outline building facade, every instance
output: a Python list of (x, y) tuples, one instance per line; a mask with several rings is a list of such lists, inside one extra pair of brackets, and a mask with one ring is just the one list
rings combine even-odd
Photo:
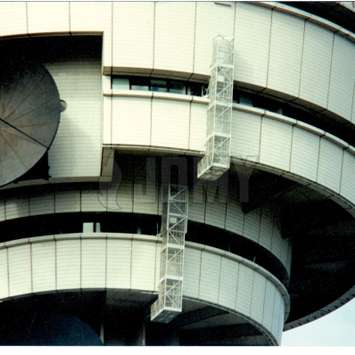
[[(1, 177), (8, 176), (0, 191), (0, 309), (3, 319), (0, 329), (0, 344), (213, 345), (276, 345), (281, 343), (282, 331), (299, 326), (333, 311), (355, 295), (355, 60), (354, 9), (351, 3), (309, 4), (209, 2), (0, 2), (0, 54), (9, 60), (0, 67), (0, 130), (3, 154), (0, 158)], [(234, 56), (232, 73), (231, 114), (227, 171), (211, 182), (198, 177), (198, 165), (206, 153), (207, 113), (211, 96), (211, 63), (216, 35), (231, 40)], [(61, 101), (60, 118), (57, 123), (32, 118), (43, 103), (10, 120), (5, 114), (11, 106), (12, 113), (31, 102), (31, 97), (44, 98), (48, 93), (30, 80), (11, 86), (6, 63), (16, 68), (17, 59), (41, 67), (54, 83)], [(179, 261), (169, 265), (169, 241), (164, 245), (165, 222), (174, 220), (172, 202), (163, 188), (172, 184), (184, 187), (184, 200), (177, 200), (185, 227), (180, 232)], [(167, 292), (167, 285), (172, 279), (179, 281), (181, 308), (172, 312), (166, 307), (169, 320), (156, 319), (150, 307)], [(8, 136), (9, 124), (31, 147), (12, 144)], [(33, 153), (42, 143), (34, 138), (40, 131), (47, 143), (44, 150)], [(15, 173), (10, 163), (19, 160), (24, 168), (21, 174)], [(5, 98), (10, 86), (18, 99), (16, 104)], [(179, 269), (179, 277), (174, 278), (163, 267)], [(38, 157), (25, 165), (30, 153)]]

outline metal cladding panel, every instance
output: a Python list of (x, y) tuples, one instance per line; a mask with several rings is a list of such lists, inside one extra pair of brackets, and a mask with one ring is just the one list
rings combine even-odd
[(191, 220), (197, 222), (204, 223), (205, 221), (206, 198), (206, 195), (204, 191), (203, 185), (201, 182), (194, 185), (194, 189), (189, 193), (189, 209), (188, 207), (189, 220)]
[(264, 118), (263, 120), (261, 140), (260, 162), (270, 165), (277, 168), (285, 170), (289, 170), (290, 158), (291, 153), (292, 131), (292, 125), (285, 123), (272, 119)]
[(335, 35), (334, 44), (329, 92), (328, 109), (351, 121), (352, 107), (352, 102), (355, 79), (355, 56), (354, 43), (344, 38), (343, 36)]
[(218, 302), (220, 272), (221, 257), (208, 252), (202, 252), (201, 266), (200, 287), (199, 297), (214, 303)]
[(244, 223), (243, 234), (248, 238), (256, 242), (258, 242), (260, 233), (260, 218), (261, 210), (259, 209), (255, 209), (244, 215)]
[(125, 97), (112, 98), (112, 130), (111, 134), (112, 140), (112, 144), (137, 145), (150, 145), (151, 131), (151, 109), (152, 107), (151, 98)]
[(46, 66), (57, 84), (61, 99), (65, 100), (67, 104), (67, 108), (61, 115), (61, 120), (57, 134), (52, 146), (49, 151), (49, 155), (50, 175), (55, 178), (62, 177), (95, 176), (99, 176), (101, 165), (101, 145), (102, 135), (101, 131), (102, 119), (101, 67), (100, 62), (95, 60), (80, 59), (61, 63), (55, 63), (47, 64)]
[(249, 113), (233, 111), (233, 115), (231, 133), (231, 155), (238, 158), (251, 160), (252, 161), (259, 161), (259, 143), (260, 137), (261, 117), (253, 113)]
[(238, 279), (238, 270), (239, 264), (231, 260), (226, 258), (222, 258), (221, 265), (220, 287), (219, 294), (219, 303), (229, 308), (234, 309), (235, 307), (237, 289)]
[(7, 249), (1, 249), (0, 252), (0, 298), (5, 298), (9, 296), (8, 272), (7, 251)]
[(101, 32), (105, 31), (110, 30), (107, 25), (110, 23), (111, 11), (111, 4), (108, 2), (88, 2), (70, 2), (70, 28), (71, 32), (87, 33), (94, 32)]
[(56, 213), (67, 212), (80, 212), (81, 205), (80, 196), (80, 191), (56, 191), (55, 196), (55, 211)]
[(134, 187), (134, 191), (133, 210), (135, 213), (158, 214), (158, 204), (159, 200), (158, 187), (154, 184), (148, 183), (144, 177), (139, 179), (135, 179)]
[(155, 5), (155, 27), (154, 68), (158, 69), (179, 71), (191, 73), (193, 69), (194, 35), (195, 25), (195, 3), (191, 2), (157, 2)]
[(103, 144), (110, 145), (112, 144), (112, 114), (113, 98), (111, 97), (104, 96), (103, 99), (103, 125), (102, 130), (103, 130), (102, 134)]
[(344, 156), (342, 176), (341, 187), (341, 195), (342, 195), (346, 198), (354, 203), (355, 203), (355, 155), (351, 154), (346, 151), (344, 151)]
[(30, 244), (13, 247), (8, 249), (9, 280), (10, 290), (10, 296), (12, 296), (29, 293), (32, 291), (31, 278), (31, 255)]
[(105, 193), (100, 190), (82, 190), (81, 193), (81, 211), (84, 212), (102, 212), (106, 211), (106, 198)]
[(29, 202), (28, 198), (13, 198), (5, 201), (5, 205), (6, 219), (11, 219), (29, 216)]
[(17, 34), (27, 34), (26, 4), (25, 2), (0, 2), (0, 36), (12, 35)]
[(184, 282), (183, 280), (184, 294), (185, 296), (194, 297), (199, 297), (199, 291), (201, 271), (201, 254), (202, 254), (200, 250), (193, 249), (188, 247), (185, 251), (184, 270)]
[(61, 240), (56, 242), (57, 281), (57, 289), (79, 289), (81, 286), (81, 250), (80, 246), (81, 240)]
[(147, 68), (151, 69), (153, 67), (154, 19), (154, 2), (118, 2), (113, 4), (113, 67), (124, 67)]
[(206, 74), (209, 74), (209, 67), (211, 63), (212, 55), (212, 43), (214, 38), (218, 35), (231, 38), (233, 37), (234, 6), (223, 6), (219, 5), (214, 2), (196, 2), (196, 28), (195, 51), (194, 56), (195, 60), (194, 65), (194, 72)]
[(274, 230), (273, 221), (273, 215), (271, 210), (264, 208), (261, 211), (260, 231), (260, 235), (259, 242), (262, 246), (269, 250), (271, 250), (273, 246), (273, 242), (275, 243), (279, 243), (279, 241), (273, 239), (273, 228)]
[(260, 6), (241, 2), (236, 4), (236, 30), (235, 35), (236, 61), (236, 67), (235, 76), (239, 81), (246, 82), (260, 86), (265, 87), (267, 81), (268, 61), (270, 37), (271, 15), (271, 10)]
[(113, 191), (113, 194), (109, 194), (108, 201), (108, 210), (111, 211), (129, 212), (133, 212), (133, 180), (129, 180), (124, 178), (123, 180), (119, 181), (112, 187)]
[(227, 206), (226, 221), (226, 229), (233, 232), (237, 234), (243, 234), (244, 215), (241, 209), (239, 202), (230, 199), (228, 202)]
[(106, 288), (120, 288), (127, 289), (131, 287), (131, 254), (132, 240), (125, 240), (107, 239), (107, 275)]
[(291, 162), (291, 171), (294, 173), (315, 181), (317, 174), (317, 167), (319, 148), (319, 137), (303, 129), (294, 126), (293, 133), (292, 151)]
[[(352, 123), (354, 123), (355, 125), (355, 82), (354, 85), (353, 91), (352, 112)], [(355, 49), (352, 51), (355, 53)], [(355, 54), (353, 55), (355, 56)]]
[(276, 11), (273, 11), (272, 19), (269, 62), (268, 83), (268, 87), (275, 90), (280, 91), (293, 96), (298, 96), (301, 70), (302, 51), (304, 27), (304, 20), (297, 17)]
[(306, 100), (317, 104), (323, 107), (327, 107), (327, 101), (332, 55), (333, 33), (310, 22), (306, 22), (305, 27), (301, 80), (300, 93), (300, 97)]
[(156, 252), (155, 243), (151, 242), (139, 241), (133, 241), (132, 246), (132, 283), (131, 287), (136, 289), (149, 290), (155, 289), (155, 264)]
[(56, 289), (56, 277), (55, 254), (55, 244), (52, 242), (41, 242), (37, 243), (32, 243), (32, 266), (33, 288), (33, 292), (38, 292)]
[(255, 272), (253, 283), (253, 291), (251, 297), (252, 298), (251, 303), (251, 317), (259, 323), (263, 323), (264, 303), (265, 294), (266, 286), (266, 281), (265, 277), (261, 276), (259, 273)]
[(161, 99), (153, 99), (152, 114), (152, 122), (151, 145), (156, 146), (168, 147), (184, 149), (188, 149), (190, 113), (190, 104), (186, 102), (179, 102), (177, 101), (173, 102)]
[(69, 2), (32, 2), (27, 4), (28, 22), (28, 33), (60, 32), (70, 33), (69, 22)]
[(189, 149), (194, 150), (203, 151), (205, 150), (204, 143), (206, 136), (206, 113), (207, 107), (205, 104), (191, 103), (190, 129), (189, 144)]
[(266, 280), (265, 295), (265, 299), (263, 316), (263, 320), (262, 324), (270, 331), (272, 331), (273, 313), (274, 301), (276, 290), (275, 286), (268, 280)]
[(2, 221), (6, 219), (5, 208), (5, 200), (0, 200), (0, 221)]
[(342, 159), (343, 149), (323, 137), (320, 142), (319, 166), (318, 169), (318, 177), (317, 182), (333, 190), (334, 191), (339, 192), (339, 188), (342, 166)]
[(82, 262), (82, 275), (81, 288), (105, 288), (105, 281), (106, 277), (105, 273), (106, 265), (106, 243), (101, 240), (95, 240), (83, 239), (81, 244)]
[(273, 333), (276, 337), (279, 343), (281, 341), (281, 337), (284, 324), (284, 303), (282, 298), (279, 292), (277, 291), (276, 290), (274, 309), (273, 329)]
[(240, 263), (239, 268), (239, 274), (237, 292), (236, 309), (246, 315), (250, 315), (251, 299), (254, 275), (254, 271)]
[[(272, 237), (270, 249), (274, 254), (276, 256), (286, 265), (286, 260), (288, 249), (287, 251), (287, 246), (288, 242), (286, 240), (282, 239), (281, 235), (276, 225), (275, 224), (272, 233)], [(285, 245), (286, 243), (286, 247), (285, 249)]]
[(207, 193), (206, 214), (206, 218), (205, 223), (211, 225), (221, 228), (225, 228), (226, 208), (226, 194), (216, 194), (216, 190), (210, 185)]
[(54, 196), (53, 192), (45, 195), (36, 195), (30, 196), (29, 201), (29, 205), (30, 215), (33, 216), (33, 215), (48, 214), (54, 213), (55, 209), (54, 208)]

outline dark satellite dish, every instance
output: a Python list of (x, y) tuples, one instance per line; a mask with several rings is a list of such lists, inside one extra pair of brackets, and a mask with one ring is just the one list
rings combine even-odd
[(57, 87), (53, 79), (46, 69), (40, 64), (29, 63), (25, 61), (13, 61), (9, 59), (0, 61), (0, 186), (4, 186), (20, 177), (35, 165), (48, 150), (54, 139), (59, 124), (60, 116), (63, 107), (61, 103)]

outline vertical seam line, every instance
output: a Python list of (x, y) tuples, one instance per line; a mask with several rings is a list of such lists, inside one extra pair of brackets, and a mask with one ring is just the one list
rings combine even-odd
[(301, 52), (300, 69), (299, 79), (298, 88), (298, 95), (296, 96), (300, 97), (301, 93), (302, 77), (303, 68), (304, 54), (305, 38), (306, 28), (306, 24), (308, 20), (309, 19), (304, 19), (303, 22), (303, 30), (302, 47)]
[(326, 105), (326, 109), (329, 109), (329, 105), (330, 93), (331, 83), (333, 68), (333, 59), (334, 55), (335, 37), (335, 33), (333, 32), (332, 44), (331, 53), (331, 58), (329, 74), (328, 88), (327, 93)]

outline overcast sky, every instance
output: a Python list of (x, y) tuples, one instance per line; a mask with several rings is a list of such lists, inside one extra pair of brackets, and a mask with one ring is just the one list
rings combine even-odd
[(302, 346), (308, 346), (312, 345), (317, 346), (355, 346), (355, 299), (354, 299), (335, 311), (315, 321), (289, 331), (283, 333), (282, 345), (287, 346), (295, 345)]

